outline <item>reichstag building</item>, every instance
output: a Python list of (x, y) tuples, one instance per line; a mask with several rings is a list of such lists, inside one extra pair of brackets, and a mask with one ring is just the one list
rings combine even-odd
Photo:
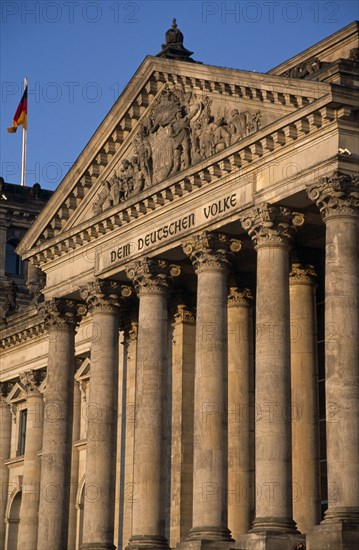
[(358, 23), (351, 24), (264, 74), (210, 66), (194, 60), (174, 19), (159, 54), (146, 57), (55, 193), (1, 181), (0, 221), (1, 351), (0, 549), (7, 550), (353, 550), (359, 548), (359, 341), (358, 337), (359, 257), (358, 98), (359, 62)]

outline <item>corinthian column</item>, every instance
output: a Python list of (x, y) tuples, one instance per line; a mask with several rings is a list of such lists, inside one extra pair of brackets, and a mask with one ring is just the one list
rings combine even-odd
[(27, 412), (26, 443), (25, 448), (21, 506), (20, 511), (20, 516), (18, 546), (25, 550), (32, 550), (36, 549), (39, 515), (40, 477), (41, 463), (38, 455), (42, 447), (43, 423), (43, 397), (38, 388), (37, 381), (33, 371), (28, 371), (20, 375), (20, 381), (25, 390), (27, 398)]
[(162, 481), (164, 466), (164, 419), (166, 415), (165, 407), (167, 359), (167, 297), (169, 285), (173, 276), (179, 275), (180, 269), (176, 266), (171, 266), (163, 261), (152, 259), (144, 259), (133, 264), (127, 270), (127, 275), (134, 284), (140, 300), (139, 310), (137, 354), (137, 377), (135, 425), (134, 491), (133, 496), (133, 526), (128, 548), (155, 550), (168, 548), (168, 543), (164, 535), (164, 526), (165, 522)]
[[(256, 457), (256, 516), (251, 532), (258, 533), (264, 540), (269, 534), (293, 534), (297, 533), (292, 516), (291, 417), (289, 306), (289, 248), (297, 226), (304, 222), (303, 215), (292, 212), (286, 208), (265, 204), (254, 208), (242, 217), (241, 222), (244, 229), (248, 231), (257, 251), (256, 335), (256, 355), (255, 400), (256, 418), (255, 435)], [(278, 550), (282, 548), (280, 538), (276, 543)]]
[(39, 522), (37, 550), (48, 550), (50, 540), (52, 550), (63, 550), (67, 544), (67, 533), (69, 510), (69, 498), (71, 455), (72, 414), (74, 363), (75, 358), (74, 351), (75, 328), (80, 318), (78, 314), (81, 307), (72, 300), (53, 299), (40, 305), (40, 312), (43, 316), (49, 336), (47, 378), (44, 414), (43, 437), (43, 447), (41, 459), (41, 472)]
[(230, 253), (241, 249), (240, 241), (230, 240), (226, 235), (205, 232), (195, 236), (183, 245), (184, 252), (189, 255), (197, 275), (197, 310), (195, 374), (194, 443), (193, 498), (193, 525), (187, 540), (205, 540), (228, 541), (232, 540), (227, 525), (227, 433), (226, 426), (227, 394), (227, 281)]
[(119, 311), (124, 298), (131, 295), (131, 288), (114, 281), (102, 281), (96, 280), (81, 291), (82, 298), (86, 300), (93, 321), (93, 335), (91, 345), (91, 365), (89, 399), (86, 456), (86, 495), (84, 509), (84, 524), (82, 549), (91, 550), (114, 550), (114, 525), (116, 465), (117, 416), (118, 400), (118, 366), (119, 344)]
[(291, 383), (292, 405), (292, 457), (293, 479), (293, 516), (301, 532), (308, 533), (318, 521), (319, 511), (319, 479), (317, 385), (317, 343), (316, 320), (316, 275), (313, 267), (294, 263), (290, 273), (290, 322), (291, 344)]
[(253, 326), (253, 313), (252, 309), (253, 297), (249, 289), (240, 290), (236, 287), (231, 287), (228, 296), (228, 526), (236, 540), (238, 534), (247, 532), (250, 527), (254, 511), (254, 349)]
[(314, 549), (318, 543), (331, 550), (359, 546), (359, 348), (359, 178), (335, 172), (331, 177), (326, 177), (308, 189), (308, 195), (311, 200), (315, 201), (320, 210), (326, 226), (325, 301), (325, 355), (326, 401), (327, 462), (328, 468), (328, 508), (321, 526), (309, 539), (310, 549)]
[(1, 381), (0, 386), (0, 487), (1, 491), (0, 500), (0, 550), (4, 550), (5, 546), (5, 513), (7, 504), (9, 472), (8, 466), (4, 464), (4, 461), (10, 458), (11, 432), (11, 418), (10, 407), (6, 400), (7, 389), (7, 384)]

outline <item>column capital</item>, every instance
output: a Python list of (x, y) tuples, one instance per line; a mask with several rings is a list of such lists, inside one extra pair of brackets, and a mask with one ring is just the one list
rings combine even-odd
[(92, 315), (95, 312), (105, 312), (118, 311), (119, 307), (123, 304), (125, 298), (130, 297), (132, 293), (131, 287), (127, 285), (124, 285), (117, 281), (96, 279), (80, 289), (80, 295), (86, 302), (89, 310)]
[(132, 263), (126, 270), (126, 275), (133, 283), (137, 293), (140, 295), (146, 293), (166, 293), (168, 290), (173, 280), (173, 278), (179, 276), (181, 270), (178, 265), (170, 264), (163, 260), (149, 258), (145, 258)]
[(34, 370), (31, 369), (20, 374), (19, 376), (20, 382), (24, 389), (26, 394), (27, 398), (32, 397), (42, 397), (41, 393), (38, 386), (39, 382), (37, 375)]
[(289, 278), (290, 285), (306, 285), (315, 286), (317, 285), (316, 281), (317, 275), (314, 266), (305, 264), (297, 263), (292, 263)]
[(194, 311), (189, 308), (186, 304), (182, 303), (176, 305), (173, 315), (174, 319), (174, 323), (181, 323), (185, 322), (194, 323), (196, 319), (196, 316)]
[(298, 226), (304, 225), (304, 217), (303, 213), (295, 212), (283, 206), (272, 205), (268, 203), (262, 203), (261, 205), (254, 207), (250, 210), (242, 215), (240, 219), (242, 226), (248, 233), (254, 243), (256, 248), (265, 245), (289, 245), (295, 235)]
[(132, 320), (128, 320), (125, 325), (124, 328), (124, 341), (131, 342), (136, 342), (138, 338), (138, 321)]
[(205, 232), (197, 234), (182, 244), (183, 251), (190, 258), (196, 272), (202, 269), (224, 268), (228, 270), (232, 253), (239, 252), (243, 244), (239, 240), (229, 238), (226, 234)]
[(315, 202), (320, 211), (324, 221), (332, 216), (341, 215), (359, 217), (359, 176), (346, 174), (336, 171), (332, 175), (322, 177), (318, 183), (311, 185), (307, 188), (307, 194), (310, 199)]
[(55, 328), (61, 329), (75, 327), (80, 322), (81, 318), (86, 312), (86, 308), (83, 304), (70, 299), (62, 299), (54, 298), (50, 300), (42, 302), (38, 305), (38, 313), (43, 318), (46, 331)]
[(247, 288), (241, 289), (235, 286), (231, 286), (229, 289), (228, 300), (228, 307), (233, 307), (237, 306), (246, 307), (251, 307), (253, 304), (253, 295), (251, 290)]

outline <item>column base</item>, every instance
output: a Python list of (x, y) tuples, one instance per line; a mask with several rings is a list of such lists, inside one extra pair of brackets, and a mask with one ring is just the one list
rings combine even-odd
[(93, 542), (95, 543), (84, 543), (80, 546), (80, 550), (116, 550), (117, 547), (114, 544), (110, 543), (100, 543)]
[(230, 550), (236, 547), (233, 546), (234, 542), (232, 541), (223, 541), (195, 540), (189, 541), (190, 540), (176, 544), (176, 550)]
[(230, 530), (226, 527), (201, 526), (202, 527), (194, 527), (190, 530), (186, 540), (187, 541), (233, 541)]
[(355, 548), (359, 548), (359, 522), (345, 521), (341, 519), (334, 520), (329, 515), (321, 524), (315, 527), (311, 532), (307, 534), (307, 550), (351, 550)]
[[(234, 545), (231, 545), (231, 549), (244, 550), (294, 550), (301, 544), (305, 545), (305, 536), (300, 534), (279, 533), (269, 532), (264, 532), (260, 533), (249, 533), (245, 535), (240, 535), (237, 539)], [(315, 549), (319, 550), (319, 548)]]
[(270, 517), (258, 517), (253, 521), (252, 528), (249, 533), (269, 533), (282, 534), (286, 533), (291, 534), (299, 534), (295, 523), (292, 518), (274, 517), (268, 516)]
[(166, 538), (161, 536), (147, 535), (135, 535), (130, 538), (129, 543), (126, 547), (126, 550), (145, 550), (143, 549), (152, 550), (169, 550), (169, 546)]

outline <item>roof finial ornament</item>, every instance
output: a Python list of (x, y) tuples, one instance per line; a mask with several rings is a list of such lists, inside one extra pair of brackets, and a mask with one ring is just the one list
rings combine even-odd
[(195, 61), (189, 57), (194, 53), (186, 49), (183, 44), (184, 39), (183, 34), (178, 27), (176, 18), (173, 17), (172, 26), (166, 33), (166, 44), (162, 44), (162, 51), (156, 55), (158, 57), (186, 61), (194, 62)]

